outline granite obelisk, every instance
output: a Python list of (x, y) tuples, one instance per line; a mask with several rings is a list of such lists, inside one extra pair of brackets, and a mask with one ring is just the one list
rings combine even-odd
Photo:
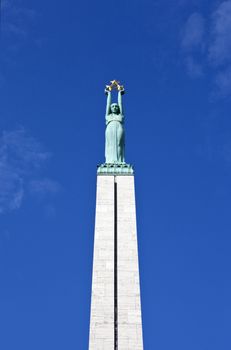
[[(137, 239), (135, 196), (133, 167), (125, 162), (125, 143), (124, 120), (122, 101), (124, 87), (114, 80), (106, 88), (107, 99), (106, 118), (105, 149), (105, 163), (99, 166), (97, 172), (97, 189), (94, 247), (92, 289), (90, 327), (89, 350), (143, 350), (142, 327), (140, 297), (140, 290)], [(111, 103), (111, 95), (114, 88), (118, 91), (118, 103)]]

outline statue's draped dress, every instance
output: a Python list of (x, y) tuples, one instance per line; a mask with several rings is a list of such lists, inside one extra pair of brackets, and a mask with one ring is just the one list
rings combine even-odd
[(124, 141), (125, 137), (124, 133), (123, 122), (124, 116), (120, 114), (114, 114), (112, 113), (106, 116), (106, 133), (105, 137), (106, 141), (105, 150), (106, 163), (122, 163), (125, 161), (124, 158)]

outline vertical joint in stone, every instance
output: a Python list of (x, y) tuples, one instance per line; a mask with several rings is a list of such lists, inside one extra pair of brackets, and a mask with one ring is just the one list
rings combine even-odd
[(114, 178), (114, 350), (118, 350), (118, 279), (117, 268), (118, 270), (117, 261), (117, 244), (118, 246), (117, 239), (117, 188), (116, 175)]

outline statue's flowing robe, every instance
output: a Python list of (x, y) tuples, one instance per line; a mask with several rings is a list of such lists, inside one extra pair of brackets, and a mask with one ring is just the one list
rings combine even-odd
[(105, 153), (106, 163), (122, 163), (125, 161), (124, 158), (124, 153), (125, 141), (124, 143), (125, 138), (123, 124), (123, 119), (124, 119), (123, 115), (119, 114), (110, 114), (106, 116), (106, 125), (105, 141), (106, 139), (105, 146)]

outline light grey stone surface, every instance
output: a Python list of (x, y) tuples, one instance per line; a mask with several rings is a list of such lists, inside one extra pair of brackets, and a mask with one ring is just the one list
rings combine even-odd
[(139, 270), (138, 261), (137, 236), (134, 180), (134, 176), (116, 176), (117, 186), (118, 240), (118, 350), (143, 350), (142, 327), (141, 313), (140, 296)]
[(117, 182), (117, 264), (118, 298), (118, 350), (143, 350), (141, 311), (137, 240), (134, 176), (97, 176), (97, 190), (96, 209), (95, 232), (92, 291), (89, 349), (90, 350), (114, 350), (114, 181)]
[(93, 268), (92, 289), (91, 310), (90, 327), (89, 350), (114, 350), (114, 176), (97, 176), (97, 192), (96, 207), (95, 228), (94, 249)]

